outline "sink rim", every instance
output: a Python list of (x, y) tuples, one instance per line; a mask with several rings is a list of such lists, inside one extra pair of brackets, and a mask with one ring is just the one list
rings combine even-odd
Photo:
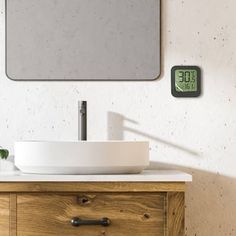
[(136, 140), (138, 141), (132, 140), (85, 140), (69, 141), (58, 141), (42, 140), (24, 140), (22, 141), (17, 141), (14, 143), (149, 143), (149, 141), (148, 141), (142, 140), (144, 141)]

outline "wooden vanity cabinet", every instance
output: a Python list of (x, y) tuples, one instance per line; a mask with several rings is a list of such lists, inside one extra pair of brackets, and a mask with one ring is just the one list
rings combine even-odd
[[(9, 236), (184, 236), (184, 195), (185, 183), (138, 183), (116, 182), (92, 183), (78, 182), (60, 183), (56, 182), (38, 183), (18, 183), (0, 183), (0, 236)], [(97, 223), (104, 218), (108, 218), (110, 226), (94, 225), (82, 225), (77, 227), (72, 225), (71, 220), (78, 218), (87, 222), (93, 219)]]

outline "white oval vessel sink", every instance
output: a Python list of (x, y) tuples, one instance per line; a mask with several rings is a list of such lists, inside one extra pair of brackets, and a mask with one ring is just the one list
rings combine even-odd
[(140, 172), (149, 165), (149, 142), (133, 141), (88, 141), (66, 142), (55, 142), (33, 141), (15, 142), (15, 164), (23, 173), (52, 174), (117, 174), (138, 173)]

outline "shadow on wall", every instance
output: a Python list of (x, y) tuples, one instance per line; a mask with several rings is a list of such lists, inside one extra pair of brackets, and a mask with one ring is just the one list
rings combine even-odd
[(176, 169), (181, 170), (190, 174), (193, 176), (193, 183), (187, 183), (186, 202), (186, 231), (188, 236), (220, 236), (227, 235), (236, 236), (236, 230), (235, 218), (236, 212), (236, 199), (235, 195), (236, 191), (236, 179), (218, 174), (186, 167), (155, 162), (151, 162), (151, 169)]
[[(186, 201), (186, 231), (188, 236), (218, 236), (229, 235), (236, 236), (236, 226), (234, 218), (236, 214), (236, 179), (196, 169), (156, 162), (151, 162), (150, 169), (177, 169), (189, 173), (193, 176), (193, 182), (187, 184)], [(138, 122), (128, 118), (118, 113), (112, 112), (108, 112), (107, 123), (108, 121), (108, 140), (124, 140), (124, 132), (130, 132), (142, 136), (146, 138), (169, 146), (176, 149), (198, 157), (199, 156), (198, 152), (160, 138), (151, 134), (145, 133), (136, 129), (130, 128), (128, 124), (138, 124)]]
[(126, 126), (127, 123), (138, 124), (138, 122), (133, 120), (126, 117), (121, 114), (109, 111), (107, 115), (107, 126), (108, 140), (123, 140), (124, 138), (124, 133), (125, 131), (133, 133), (144, 137), (150, 140), (151, 140), (164, 144), (168, 146), (182, 151), (192, 155), (195, 156), (199, 156), (201, 155), (197, 152), (186, 147), (181, 146), (158, 137), (148, 133), (143, 132), (133, 128), (130, 128), (127, 124)]

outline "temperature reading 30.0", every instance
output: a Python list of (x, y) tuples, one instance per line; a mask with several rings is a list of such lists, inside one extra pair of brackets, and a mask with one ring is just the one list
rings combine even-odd
[(196, 66), (192, 66), (178, 65), (180, 66), (176, 66), (172, 67), (171, 72), (171, 92), (173, 96), (178, 97), (198, 97), (201, 93), (201, 71), (200, 67)]
[(195, 70), (176, 70), (175, 73), (175, 85), (176, 91), (181, 92), (190, 92), (197, 91), (197, 71)]

